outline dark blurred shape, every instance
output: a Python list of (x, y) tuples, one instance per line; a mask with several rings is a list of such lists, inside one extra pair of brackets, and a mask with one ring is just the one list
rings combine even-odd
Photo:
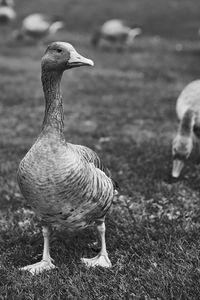
[(171, 184), (176, 183), (180, 181), (180, 177), (176, 178), (174, 177), (170, 174), (169, 174), (165, 181), (167, 182), (165, 183)]
[(10, 7), (14, 6), (14, 1), (12, 0), (2, 0), (0, 3), (1, 6), (6, 6)]
[(2, 0), (0, 3), (0, 25), (6, 25), (10, 23), (16, 19), (16, 13), (13, 8), (14, 4), (15, 3), (11, 0)]

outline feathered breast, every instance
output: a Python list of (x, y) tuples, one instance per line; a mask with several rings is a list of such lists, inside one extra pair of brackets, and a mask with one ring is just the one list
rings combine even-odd
[[(66, 144), (63, 140), (54, 136), (49, 135), (39, 138), (27, 154), (20, 164), (18, 174), (18, 180), (22, 193), (28, 202), (44, 221), (52, 223), (57, 223), (70, 228), (75, 228), (84, 227), (88, 225), (96, 219), (104, 216), (112, 202), (114, 191), (112, 180), (101, 170), (97, 167), (92, 159), (91, 152), (78, 146), (70, 144)], [(91, 156), (91, 162), (88, 160)]]

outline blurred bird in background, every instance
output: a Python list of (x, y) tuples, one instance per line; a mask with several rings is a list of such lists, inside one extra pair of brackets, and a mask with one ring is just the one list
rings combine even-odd
[(138, 26), (136, 25), (129, 27), (124, 21), (117, 19), (113, 19), (107, 21), (99, 28), (95, 31), (92, 37), (91, 42), (94, 47), (100, 46), (101, 43), (107, 44), (110, 48), (112, 47), (116, 49), (121, 50), (128, 48), (132, 45), (134, 40), (136, 36), (140, 35), (142, 33), (142, 29)]
[(14, 4), (13, 0), (2, 0), (0, 3), (0, 26), (2, 25), (6, 25), (10, 23), (16, 19), (16, 13), (13, 7), (14, 5)]
[(180, 121), (179, 127), (176, 135), (173, 141), (172, 146), (173, 165), (172, 172), (172, 178), (178, 178), (184, 166), (185, 161), (187, 160), (191, 153), (194, 145), (195, 140), (199, 146), (200, 136), (200, 80), (195, 80), (189, 84), (185, 87), (180, 95), (177, 100), (176, 107), (177, 116)]
[(24, 18), (22, 22), (21, 28), (14, 33), (14, 35), (17, 40), (31, 40), (36, 42), (41, 40), (49, 36), (53, 36), (58, 30), (64, 27), (64, 23), (60, 20), (51, 18), (46, 15), (38, 13), (33, 13), (35, 14), (31, 14)]

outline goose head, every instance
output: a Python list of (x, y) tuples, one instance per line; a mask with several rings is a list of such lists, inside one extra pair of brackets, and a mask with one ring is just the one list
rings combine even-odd
[(52, 34), (52, 35), (56, 33), (56, 32), (64, 27), (64, 22), (60, 21), (56, 21), (54, 22), (50, 25), (49, 30), (50, 34)]
[(94, 64), (92, 60), (86, 58), (79, 54), (71, 44), (64, 42), (53, 42), (48, 46), (42, 59), (42, 68), (46, 71), (60, 71), (62, 72), (69, 69), (77, 67), (86, 66), (94, 66)]
[(142, 29), (139, 27), (134, 27), (136, 28), (131, 28), (129, 32), (129, 36), (132, 37), (133, 40), (134, 38), (142, 33)]
[(141, 33), (142, 35), (142, 29), (139, 27), (134, 27), (130, 28), (130, 29), (128, 33), (127, 43), (130, 44), (132, 43), (136, 36), (140, 35)]
[(179, 134), (174, 138), (172, 145), (173, 166), (172, 171), (172, 177), (174, 178), (178, 178), (184, 166), (185, 161), (187, 160), (192, 151), (193, 144), (192, 137), (190, 136), (183, 136)]

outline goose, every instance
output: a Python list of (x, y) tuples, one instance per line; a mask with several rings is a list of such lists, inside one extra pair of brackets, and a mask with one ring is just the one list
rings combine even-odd
[(172, 143), (173, 168), (172, 169), (172, 177), (177, 178), (179, 177), (184, 165), (185, 160), (189, 157), (192, 151), (193, 147), (194, 141), (198, 141), (200, 137), (200, 80), (195, 80), (188, 84), (183, 90), (177, 99), (176, 108), (177, 115), (180, 122), (177, 133)]
[(16, 14), (13, 8), (14, 3), (13, 2), (12, 0), (2, 0), (0, 3), (0, 24), (3, 25), (7, 24), (15, 20), (16, 16)]
[(15, 35), (16, 39), (24, 39), (28, 38), (38, 40), (36, 39), (41, 39), (49, 35), (54, 35), (59, 29), (63, 28), (64, 24), (62, 21), (57, 21), (53, 22), (48, 16), (38, 13), (34, 13), (25, 17), (22, 23), (21, 29), (19, 31), (15, 32)]
[(116, 19), (106, 21), (93, 35), (91, 41), (94, 46), (98, 46), (98, 45), (102, 39), (103, 40), (111, 44), (115, 44), (118, 46), (131, 46), (132, 43), (136, 36), (140, 35), (142, 33), (142, 29), (138, 26), (128, 27), (122, 20)]
[(70, 232), (90, 226), (95, 225), (99, 234), (101, 242), (101, 251), (95, 258), (82, 258), (82, 262), (89, 266), (93, 266), (112, 267), (107, 252), (105, 238), (105, 216), (112, 203), (116, 186), (108, 170), (103, 165), (96, 152), (84, 146), (72, 144), (66, 141), (63, 133), (64, 125), (63, 120), (64, 116), (62, 99), (60, 85), (62, 75), (65, 70), (82, 66), (94, 66), (93, 61), (80, 55), (71, 44), (64, 42), (53, 42), (47, 48), (41, 62), (41, 78), (43, 87), (45, 102), (45, 109), (43, 125), (40, 135), (36, 141), (20, 163), (17, 175), (19, 185), (22, 194), (33, 210), (41, 220), (42, 224), (42, 230), (44, 241), (43, 256), (41, 262), (23, 267), (22, 270), (29, 270), (33, 275), (55, 267), (50, 256), (49, 243), (49, 226), (60, 226)]

